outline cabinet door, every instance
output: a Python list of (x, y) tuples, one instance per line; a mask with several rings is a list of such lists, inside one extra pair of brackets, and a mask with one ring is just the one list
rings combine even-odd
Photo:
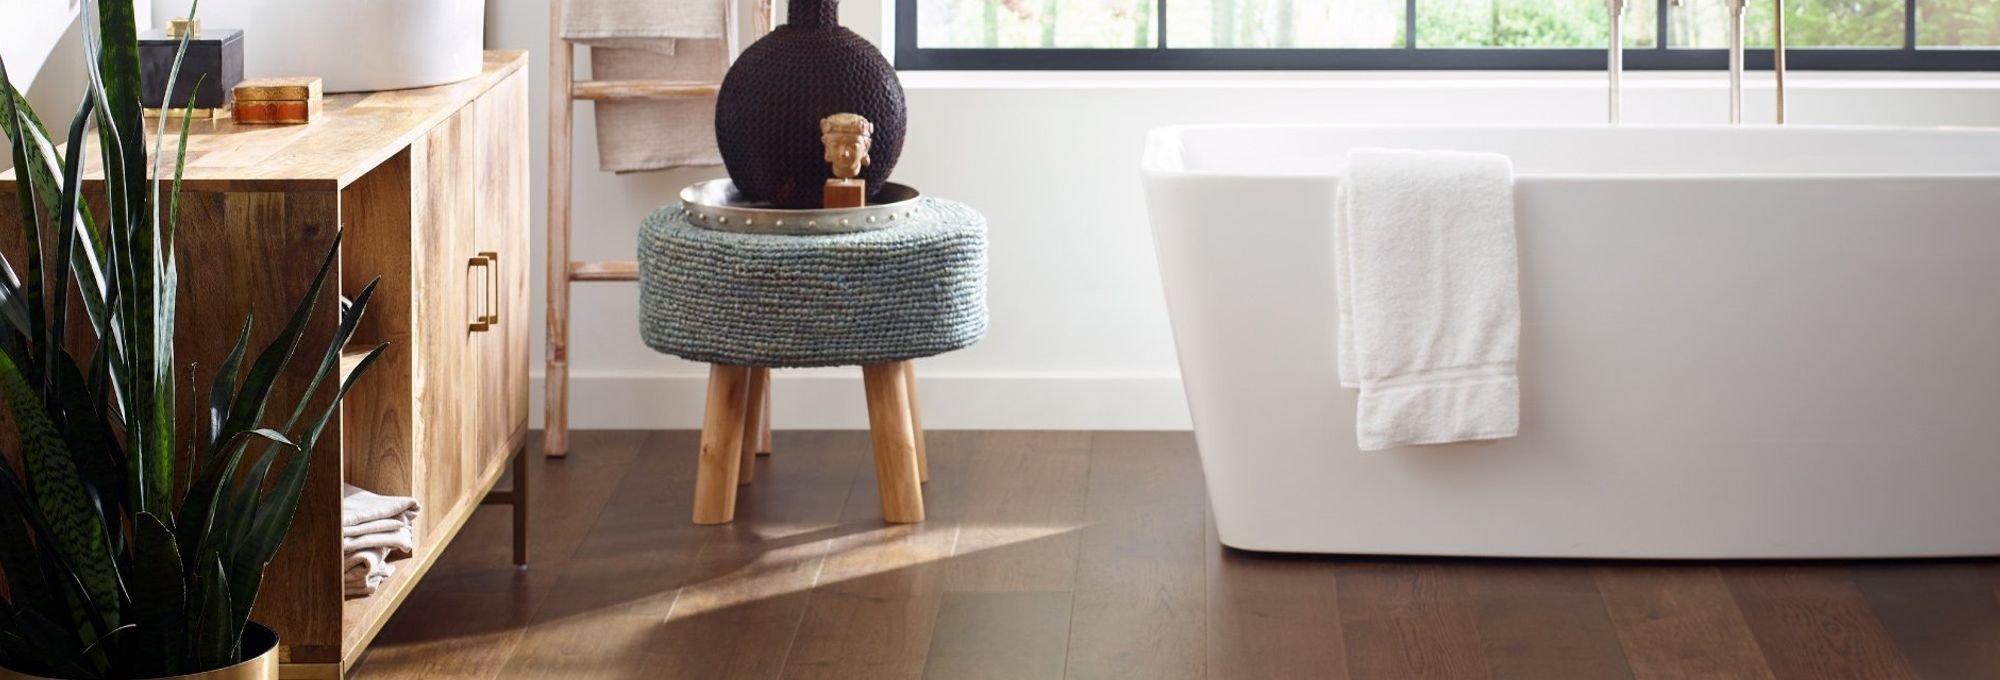
[(479, 472), (477, 460), (482, 441), (476, 414), (481, 393), (476, 370), (477, 348), (486, 336), (474, 326), (484, 312), (482, 289), (486, 274), (473, 260), (480, 248), (472, 231), (477, 148), (471, 135), (473, 127), (463, 112), (438, 124), (411, 147), (413, 176), (412, 292), (416, 302), (417, 367), (414, 383), (416, 419), (415, 436), (418, 498), (427, 508), (420, 516), (419, 536), (434, 536), (437, 524), (467, 498)]
[(489, 266), (491, 329), (478, 340), (476, 364), (481, 392), (476, 415), (483, 437), (482, 460), (508, 456), (523, 443), (528, 413), (529, 304), (530, 236), (530, 191), (527, 90), (525, 74), (517, 74), (499, 84), (468, 107), (482, 153), (476, 158), (477, 198), (473, 231), (480, 251), (497, 255)]

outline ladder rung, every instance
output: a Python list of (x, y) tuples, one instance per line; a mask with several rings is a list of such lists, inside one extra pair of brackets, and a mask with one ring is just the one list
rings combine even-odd
[(718, 92), (720, 83), (711, 81), (614, 80), (604, 81), (578, 81), (571, 84), (572, 99), (587, 100), (663, 99), (713, 96)]
[(569, 278), (574, 281), (635, 281), (639, 279), (637, 261), (570, 261)]

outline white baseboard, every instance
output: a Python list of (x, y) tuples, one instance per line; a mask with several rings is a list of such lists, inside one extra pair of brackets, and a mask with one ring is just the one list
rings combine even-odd
[[(926, 429), (1147, 430), (1186, 430), (1192, 428), (1179, 377), (1171, 375), (954, 375), (919, 375), (922, 420)], [(699, 428), (707, 375), (583, 375), (571, 374), (570, 426), (575, 429), (690, 429)], [(851, 368), (851, 374), (811, 372), (781, 372), (774, 374), (773, 424), (782, 429), (866, 429), (867, 422), (860, 370)], [(530, 424), (540, 428), (543, 414), (543, 378), (537, 374), (531, 381)]]

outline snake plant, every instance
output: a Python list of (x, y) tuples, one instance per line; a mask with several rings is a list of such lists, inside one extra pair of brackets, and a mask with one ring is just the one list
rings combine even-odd
[[(272, 389), (293, 361), (337, 252), (337, 237), (308, 292), (274, 340), (250, 357), (251, 319), (247, 317), (226, 358), (178, 355), (174, 340), (179, 277), (174, 232), (188, 128), (180, 123), (170, 179), (160, 172), (167, 123), (161, 118), (148, 158), (132, 2), (87, 0), (83, 6), (89, 87), (60, 145), (0, 69), (0, 127), (9, 143), (19, 202), (20, 248), (0, 261), (0, 449), (0, 564), (8, 586), (0, 605), (0, 666), (37, 675), (71, 678), (148, 678), (218, 669), (264, 650), (244, 650), (241, 640), (266, 567), (288, 531), (306, 480), (310, 454), (345, 394), (384, 348), (375, 346), (344, 379), (336, 375), (342, 350), (366, 308), (373, 282), (343, 311), (332, 343), (319, 350), (309, 386), (295, 404), (277, 404)], [(102, 171), (102, 213), (81, 201), (85, 130), (94, 130)], [(195, 427), (176, 427), (176, 403), (194, 402)], [(72, 333), (72, 300), (78, 301), (90, 332)], [(307, 407), (324, 385), (334, 396), (312, 414)], [(202, 394), (177, 394), (199, 377), (209, 384)], [(192, 375), (196, 366), (216, 366), (211, 376)]]

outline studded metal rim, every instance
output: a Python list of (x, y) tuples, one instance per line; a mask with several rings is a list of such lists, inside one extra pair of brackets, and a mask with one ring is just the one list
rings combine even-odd
[(914, 216), (921, 195), (915, 188), (891, 182), (885, 184), (875, 197), (876, 203), (858, 208), (792, 210), (773, 207), (766, 203), (753, 203), (746, 201), (731, 180), (725, 178), (696, 183), (681, 190), (681, 201), (690, 223), (703, 228), (730, 232), (804, 235), (861, 232), (894, 226)]

